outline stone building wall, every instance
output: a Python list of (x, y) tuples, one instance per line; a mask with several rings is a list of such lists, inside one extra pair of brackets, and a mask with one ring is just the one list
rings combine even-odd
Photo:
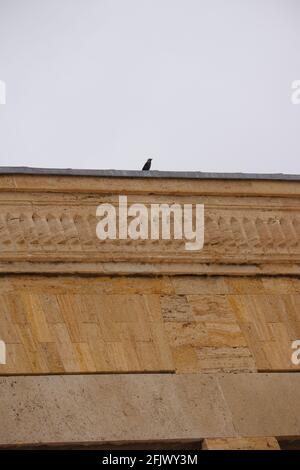
[[(300, 182), (291, 180), (264, 180), (159, 178), (1, 174), (0, 180), (0, 339), (6, 343), (7, 362), (0, 365), (0, 414), (5, 425), (0, 428), (0, 446), (28, 445), (120, 446), (180, 443), (206, 448), (279, 448), (278, 443), (300, 439), (300, 367), (291, 361), (293, 341), (300, 338)], [(117, 205), (119, 195), (127, 195), (129, 203), (205, 204), (205, 241), (203, 250), (196, 252), (186, 251), (181, 240), (99, 240), (96, 236), (96, 207), (105, 201)]]

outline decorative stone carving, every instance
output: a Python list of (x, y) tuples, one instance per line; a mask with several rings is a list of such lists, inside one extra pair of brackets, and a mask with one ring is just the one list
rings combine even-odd
[[(157, 188), (152, 195), (153, 180), (143, 180), (136, 194), (128, 194), (129, 204), (137, 202), (147, 205), (154, 203), (205, 204), (205, 247), (199, 251), (186, 251), (184, 240), (99, 240), (96, 235), (96, 209), (101, 202), (117, 205), (119, 191), (126, 193), (125, 180), (113, 196), (110, 192), (111, 178), (91, 178), (99, 181), (102, 193), (95, 192), (87, 193), (77, 187), (80, 177), (70, 177), (63, 193), (59, 178), (52, 176), (54, 188), (36, 190), (34, 176), (23, 177), (23, 186), (27, 182), (27, 190), (0, 188), (0, 270), (12, 272), (111, 272), (126, 273), (130, 272), (167, 274), (172, 273), (246, 274), (263, 273), (296, 274), (300, 266), (300, 200), (292, 194), (284, 197), (264, 195), (267, 189), (261, 181), (261, 197), (237, 195), (237, 186), (233, 190), (233, 194), (221, 196), (212, 194), (215, 185), (216, 193), (220, 191), (214, 181), (205, 181), (207, 195), (187, 196), (183, 191), (181, 181), (173, 180), (173, 192), (160, 194)], [(247, 182), (240, 182), (240, 192), (244, 193)], [(164, 181), (162, 187), (170, 186), (169, 181)], [(290, 182), (293, 192), (295, 185), (300, 183)], [(173, 196), (177, 185), (179, 195)], [(195, 180), (191, 192), (195, 193)], [(277, 182), (279, 190), (283, 182)], [(201, 189), (201, 180), (196, 182)], [(69, 185), (74, 182), (74, 191)], [(132, 184), (132, 180), (128, 178), (128, 184)], [(106, 184), (107, 194), (103, 193)]]

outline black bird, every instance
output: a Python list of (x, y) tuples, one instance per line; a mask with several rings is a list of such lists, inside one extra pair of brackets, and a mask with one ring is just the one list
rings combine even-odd
[(142, 169), (144, 171), (149, 171), (151, 167), (152, 158), (149, 158), (145, 164), (144, 165)]

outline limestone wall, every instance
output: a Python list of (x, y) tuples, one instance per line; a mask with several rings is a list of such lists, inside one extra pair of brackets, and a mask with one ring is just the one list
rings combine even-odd
[[(0, 417), (5, 426), (0, 431), (0, 446), (20, 444), (99, 445), (107, 442), (123, 445), (135, 442), (197, 442), (205, 448), (278, 448), (276, 438), (300, 437), (299, 382), (299, 366), (292, 363), (292, 342), (300, 338), (300, 183), (293, 181), (241, 181), (45, 176), (0, 175), (0, 339), (6, 342), (7, 362), (0, 365)], [(205, 242), (203, 250), (191, 253), (185, 250), (182, 240), (98, 240), (96, 236), (96, 207), (103, 202), (117, 203), (119, 194), (128, 196), (129, 203), (202, 203), (205, 208)]]
[(280, 371), (299, 370), (300, 366), (292, 363), (292, 342), (300, 338), (300, 278), (272, 277), (184, 276), (174, 277), (102, 277), (9, 275), (0, 277), (1, 339), (6, 342), (8, 360), (6, 365), (0, 365), (1, 374), (102, 372), (165, 372), (188, 373), (209, 372)]

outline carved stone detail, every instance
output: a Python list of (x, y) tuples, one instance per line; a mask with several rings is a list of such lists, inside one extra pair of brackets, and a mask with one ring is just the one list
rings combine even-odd
[[(71, 190), (72, 186), (78, 184), (78, 179), (69, 179), (64, 193), (58, 189), (60, 180), (53, 178), (53, 188), (33, 189), (35, 180), (23, 177), (23, 183), (32, 184), (32, 191), (16, 188), (0, 189), (0, 272), (59, 272), (148, 273), (166, 274), (170, 273), (221, 274), (254, 274), (261, 273), (298, 274), (300, 265), (300, 209), (299, 198), (295, 192), (295, 182), (291, 183), (291, 195), (287, 194), (288, 182), (283, 197), (276, 193), (273, 197), (265, 194), (268, 187), (262, 183), (262, 195), (245, 194), (245, 187), (241, 184), (239, 197), (237, 184), (231, 196), (229, 191), (224, 195), (213, 194), (214, 181), (206, 182), (207, 194), (201, 195), (201, 180), (197, 184), (199, 195), (187, 195), (189, 188), (183, 190), (178, 181), (174, 181), (174, 192), (159, 194), (157, 186), (151, 194), (151, 181), (144, 180), (139, 193), (128, 193), (128, 204), (142, 203), (148, 206), (153, 203), (205, 204), (205, 237), (204, 248), (199, 251), (186, 251), (185, 240), (110, 240), (100, 241), (96, 235), (96, 210), (99, 204), (108, 202), (118, 207), (118, 194), (126, 194), (125, 182), (114, 193), (110, 192), (110, 180), (98, 179), (102, 194), (92, 188), (89, 194), (85, 185), (77, 192)], [(177, 184), (179, 189), (177, 195), (173, 195)], [(108, 193), (102, 193), (105, 186)], [(48, 177), (47, 184), (51, 182)]]
[(67, 259), (73, 258), (73, 252), (79, 252), (88, 256), (92, 253), (99, 259), (115, 259), (118, 255), (122, 257), (131, 256), (137, 259), (141, 256), (162, 256), (167, 259), (177, 253), (182, 260), (199, 259), (213, 261), (223, 256), (227, 259), (252, 258), (267, 259), (277, 257), (288, 258), (300, 255), (300, 213), (295, 212), (252, 210), (236, 211), (229, 209), (207, 209), (205, 219), (205, 244), (203, 250), (194, 252), (186, 251), (183, 240), (110, 240), (100, 241), (96, 235), (96, 207), (71, 207), (66, 205), (55, 207), (35, 206), (33, 210), (11, 207), (0, 213), (0, 258), (10, 253), (31, 256), (35, 254), (49, 254), (62, 256), (62, 251)]

